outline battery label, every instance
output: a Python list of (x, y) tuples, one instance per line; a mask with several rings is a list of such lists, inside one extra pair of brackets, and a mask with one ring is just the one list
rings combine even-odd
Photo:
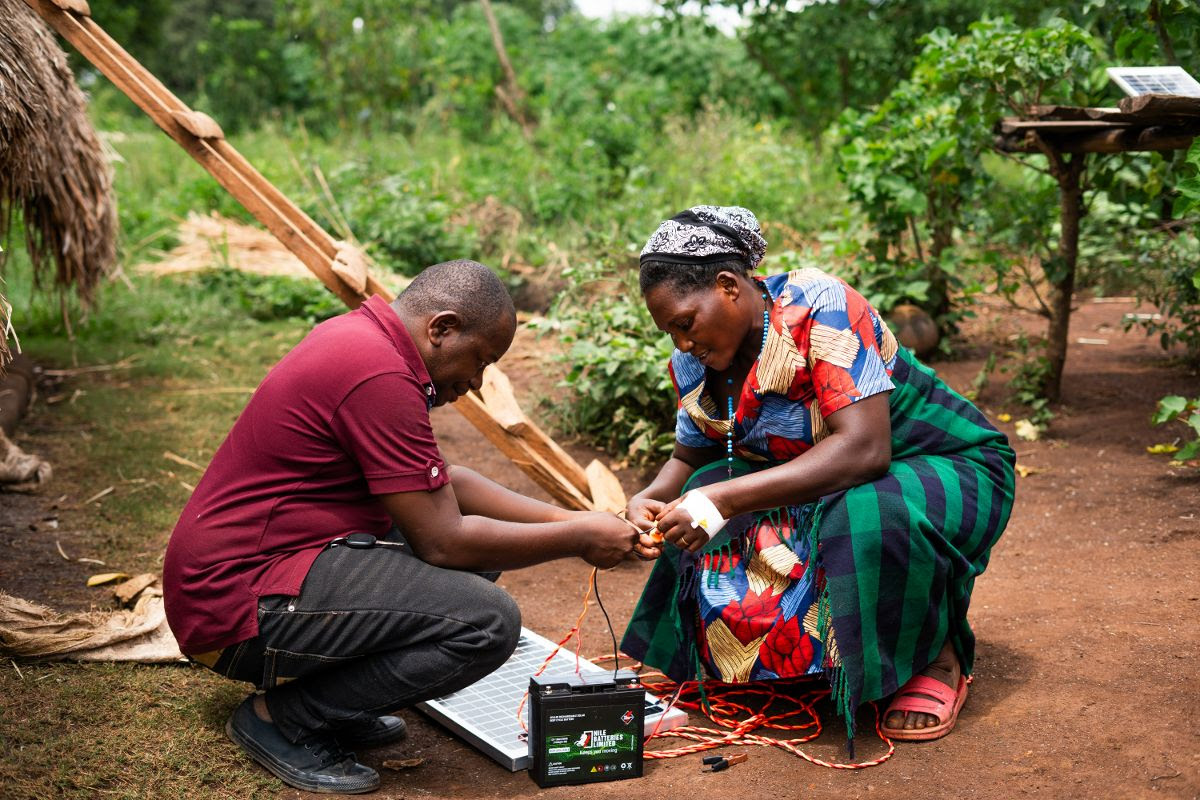
[(545, 738), (546, 752), (563, 760), (571, 760), (579, 758), (593, 758), (602, 756), (636, 752), (637, 742), (632, 732), (610, 732), (603, 730), (585, 730), (579, 736), (550, 735)]

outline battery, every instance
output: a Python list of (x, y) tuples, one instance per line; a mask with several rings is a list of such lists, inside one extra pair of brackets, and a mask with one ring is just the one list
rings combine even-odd
[(535, 676), (530, 679), (530, 776), (541, 787), (586, 783), (641, 777), (643, 773), (643, 725), (645, 692), (634, 672), (620, 671), (606, 674)]

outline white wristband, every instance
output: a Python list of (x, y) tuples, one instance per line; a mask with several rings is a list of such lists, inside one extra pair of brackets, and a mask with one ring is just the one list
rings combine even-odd
[(678, 507), (687, 511), (693, 519), (692, 528), (700, 527), (707, 534), (710, 539), (724, 527), (727, 521), (708, 497), (700, 489), (693, 489), (687, 493)]

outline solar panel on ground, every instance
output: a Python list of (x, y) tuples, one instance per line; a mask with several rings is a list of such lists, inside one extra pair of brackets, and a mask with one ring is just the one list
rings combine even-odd
[[(528, 769), (530, 761), (527, 741), (517, 717), (517, 710), (533, 676), (553, 650), (554, 643), (524, 627), (516, 649), (506, 663), (485, 678), (451, 695), (419, 704), (417, 708), (459, 735), (469, 743), (511, 771)], [(687, 715), (681, 710), (673, 707), (663, 719), (664, 702), (646, 693), (645, 733), (649, 734), (657, 725), (661, 731), (687, 724)], [(576, 658), (572, 652), (560, 650), (545, 671), (547, 675), (576, 672)], [(601, 674), (612, 672), (580, 657), (577, 670), (583, 674)], [(528, 702), (523, 713), (528, 726)]]

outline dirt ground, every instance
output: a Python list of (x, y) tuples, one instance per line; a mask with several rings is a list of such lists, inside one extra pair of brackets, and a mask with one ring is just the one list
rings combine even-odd
[[(1083, 301), (1074, 317), (1064, 396), (1047, 437), (1034, 443), (1015, 439), (1012, 422), (1000, 425), (1013, 438), (1020, 464), (1034, 471), (1020, 479), (1013, 518), (973, 596), (971, 618), (978, 640), (975, 680), (955, 733), (934, 743), (898, 745), (892, 760), (874, 768), (846, 772), (818, 767), (778, 750), (752, 749), (749, 761), (720, 774), (701, 774), (698, 756), (647, 763), (643, 780), (540, 791), (525, 774), (505, 771), (417, 713), (405, 712), (411, 735), (403, 744), (365, 753), (365, 762), (378, 766), (384, 758), (425, 758), (420, 768), (398, 773), (384, 770), (379, 798), (689, 798), (704, 794), (745, 797), (948, 798), (1074, 797), (1079, 798), (1200, 797), (1200, 669), (1200, 469), (1171, 467), (1165, 457), (1146, 454), (1146, 446), (1172, 437), (1148, 422), (1157, 397), (1171, 393), (1200, 394), (1200, 375), (1165, 361), (1154, 340), (1121, 330), (1120, 319), (1133, 305)], [(66, 579), (57, 553), (16, 549), (19, 529), (53, 515), (54, 490), (38, 495), (0, 495), (0, 561), (7, 563), (0, 588), (66, 609), (87, 604), (76, 579)], [(567, 631), (576, 615), (589, 569), (580, 562), (560, 562), (506, 574), (500, 581), (520, 602), (526, 626), (556, 640)], [(445, 455), (532, 496), (545, 496), (451, 409), (439, 409), (433, 418)], [(972, 325), (970, 357), (934, 364), (951, 385), (963, 390), (979, 370), (986, 348), (1004, 340), (1014, 317), (995, 308)], [(631, 562), (601, 575), (601, 592), (619, 633), (627, 620), (650, 566)], [(553, 389), (538, 367), (540, 346), (523, 335), (503, 365), (526, 402)], [(844, 761), (844, 733), (829, 705), (820, 707), (827, 731), (806, 749), (816, 758)], [(598, 655), (611, 648), (602, 616), (593, 608), (584, 622), (584, 655)], [(859, 711), (858, 758), (873, 759), (886, 749), (871, 733), (870, 706)], [(994, 418), (1004, 411), (1002, 381), (998, 375), (979, 403)], [(621, 473), (628, 492), (637, 489), (637, 475)], [(598, 454), (576, 446), (575, 455), (586, 460)]]

